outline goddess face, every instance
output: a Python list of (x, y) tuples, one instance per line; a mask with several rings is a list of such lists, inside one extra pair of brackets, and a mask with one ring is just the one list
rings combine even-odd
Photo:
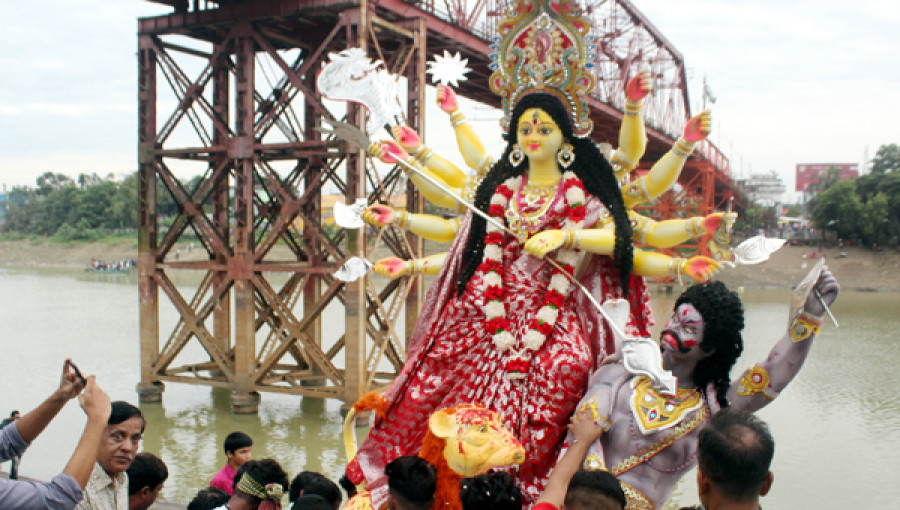
[(517, 129), (517, 143), (528, 158), (539, 161), (549, 159), (555, 159), (558, 152), (564, 141), (563, 133), (551, 116), (539, 108), (532, 108), (525, 111), (519, 118)]
[(692, 367), (711, 354), (703, 351), (700, 345), (703, 339), (704, 329), (704, 321), (698, 310), (692, 304), (684, 303), (677, 307), (672, 317), (665, 326), (661, 335), (660, 344), (664, 368), (669, 370), (678, 365), (688, 365)]

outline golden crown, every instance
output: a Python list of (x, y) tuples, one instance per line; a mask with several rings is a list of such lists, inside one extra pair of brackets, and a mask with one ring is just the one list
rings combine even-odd
[(574, 134), (580, 137), (588, 137), (593, 127), (586, 98), (594, 86), (594, 78), (587, 70), (593, 66), (595, 44), (589, 33), (591, 27), (589, 19), (583, 15), (581, 8), (570, 0), (516, 0), (507, 11), (492, 45), (490, 86), (493, 91), (501, 96), (504, 115), (500, 126), (509, 133), (511, 114), (519, 100), (526, 95), (539, 92), (554, 95), (565, 105), (570, 116)]

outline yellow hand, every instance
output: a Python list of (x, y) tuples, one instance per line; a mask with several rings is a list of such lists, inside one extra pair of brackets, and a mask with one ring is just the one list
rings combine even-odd
[(697, 282), (704, 282), (712, 278), (719, 269), (719, 263), (716, 261), (707, 257), (701, 256), (696, 256), (688, 259), (685, 263), (684, 270), (686, 275), (687, 275)]
[(712, 124), (711, 115), (709, 111), (705, 111), (700, 114), (691, 118), (685, 127), (684, 132), (684, 139), (690, 143), (694, 143), (704, 139), (711, 133)]
[(389, 206), (379, 204), (368, 207), (361, 215), (362, 219), (368, 224), (378, 227), (383, 227), (392, 223), (395, 219), (395, 211)]
[(393, 279), (408, 274), (409, 264), (398, 257), (389, 257), (377, 261), (373, 267), (373, 271), (380, 276), (381, 276)]
[(564, 239), (564, 233), (560, 230), (548, 230), (537, 234), (529, 239), (525, 244), (524, 249), (530, 254), (541, 259), (548, 253), (562, 246)]

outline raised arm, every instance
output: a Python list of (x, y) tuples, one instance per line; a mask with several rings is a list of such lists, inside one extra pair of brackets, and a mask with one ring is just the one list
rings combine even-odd
[(676, 142), (672, 149), (653, 165), (647, 175), (641, 177), (624, 186), (622, 192), (626, 207), (631, 208), (640, 203), (654, 199), (674, 185), (687, 159), (695, 147), (696, 143), (706, 138), (711, 131), (711, 117), (708, 111), (689, 119), (685, 128), (683, 136)]
[(599, 418), (586, 407), (578, 407), (572, 417), (569, 427), (569, 447), (559, 460), (550, 475), (544, 491), (536, 503), (548, 502), (559, 508), (563, 506), (570, 479), (581, 467), (582, 461), (586, 455), (590, 446), (608, 429), (608, 423)]
[(613, 154), (610, 161), (618, 179), (622, 179), (625, 175), (636, 168), (645, 151), (647, 143), (646, 131), (642, 116), (643, 99), (652, 89), (652, 79), (648, 70), (642, 70), (630, 79), (626, 86), (626, 101), (624, 109), (624, 114), (619, 134), (619, 147)]
[(775, 399), (799, 372), (809, 353), (815, 336), (818, 332), (825, 312), (823, 307), (815, 293), (818, 292), (824, 302), (830, 307), (837, 297), (840, 288), (834, 276), (826, 267), (822, 272), (815, 285), (811, 287), (802, 313), (794, 320), (786, 334), (777, 342), (765, 360), (745, 372), (742, 377), (731, 384), (728, 391), (727, 398), (731, 406), (737, 409), (748, 411), (756, 411)]
[(440, 84), (437, 88), (437, 105), (445, 112), (449, 114), (459, 150), (467, 166), (475, 170), (479, 176), (484, 177), (493, 161), (487, 154), (480, 140), (466, 121), (465, 117), (458, 109), (457, 97), (452, 88)]

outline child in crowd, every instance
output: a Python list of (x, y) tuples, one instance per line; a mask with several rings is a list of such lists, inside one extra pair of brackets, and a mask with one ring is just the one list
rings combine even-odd
[(221, 489), (229, 495), (234, 495), (234, 483), (236, 471), (251, 458), (252, 440), (248, 435), (242, 432), (232, 432), (226, 438), (224, 442), (224, 451), (227, 459), (227, 463), (220, 471), (216, 473), (209, 486)]

